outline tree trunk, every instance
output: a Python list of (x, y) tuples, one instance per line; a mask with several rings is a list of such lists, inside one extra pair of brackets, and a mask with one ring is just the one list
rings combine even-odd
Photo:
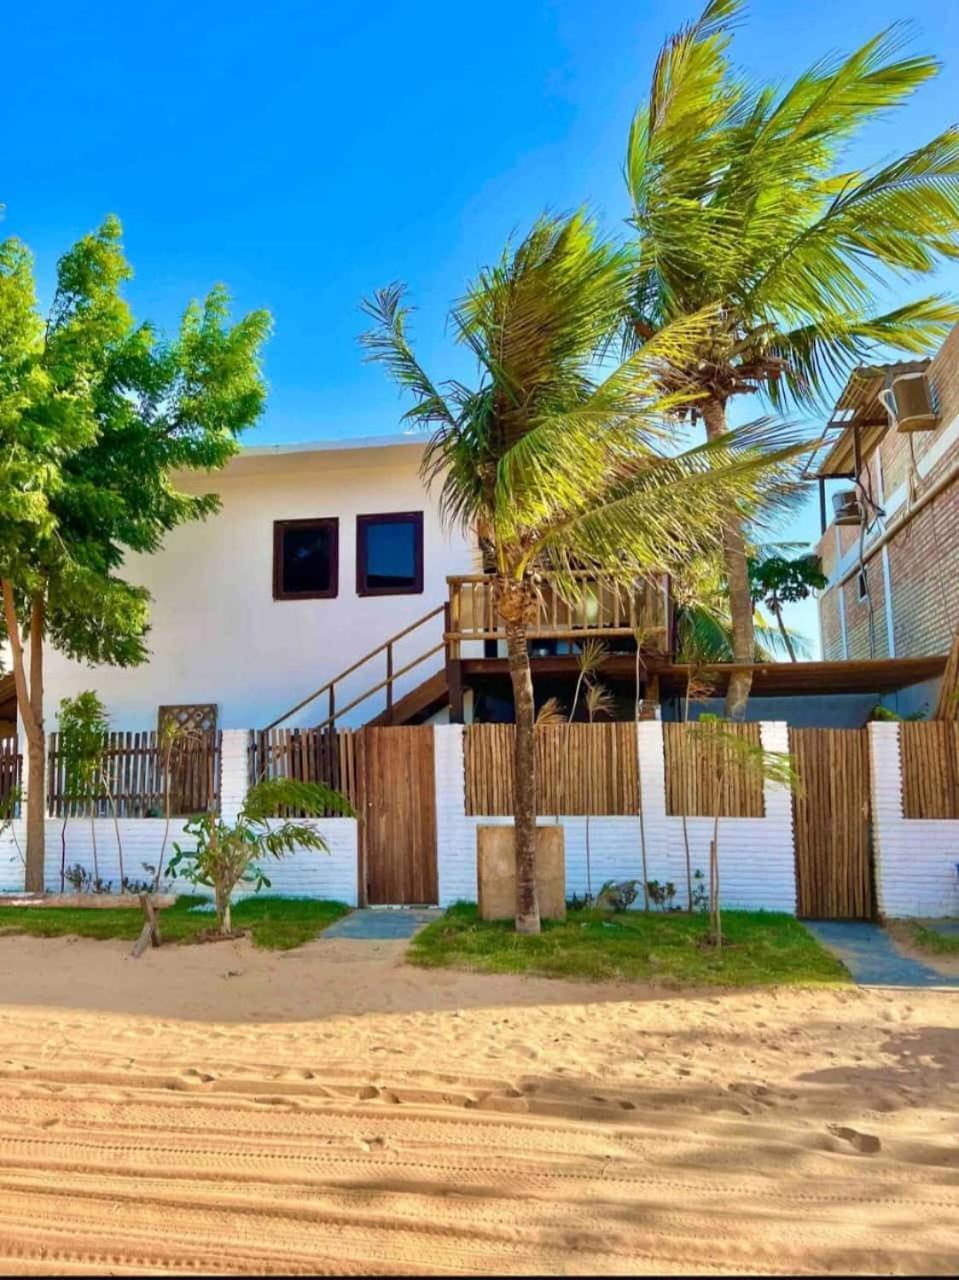
[[(722, 539), (732, 622), (734, 663), (751, 666), (755, 661), (754, 610), (749, 580), (747, 560), (741, 518), (734, 512), (725, 521)], [(731, 673), (725, 701), (725, 714), (732, 720), (740, 721), (744, 719), (753, 679), (752, 670), (742, 670)], [(702, 410), (708, 440), (716, 440), (726, 433), (727, 427), (724, 401), (710, 398), (703, 403)]]
[(509, 667), (513, 693), (516, 725), (514, 767), (514, 830), (517, 892), (516, 929), (518, 933), (535, 934), (541, 932), (536, 880), (535, 749), (534, 745), (535, 723), (534, 700), (526, 628), (523, 622), (507, 621), (506, 627)]
[(790, 660), (794, 663), (798, 660), (787, 629), (783, 621), (781, 605), (776, 599), (772, 604), (778, 627), (788, 653)]
[(216, 918), (218, 931), (223, 934), (231, 931), (230, 894), (218, 879), (214, 885)]
[(45, 828), (45, 742), (43, 716), (42, 639), (44, 620), (44, 605), (42, 596), (35, 596), (31, 605), (29, 683), (19, 620), (17, 615), (13, 583), (5, 578), (2, 583), (4, 614), (11, 651), (18, 709), (27, 740), (27, 843), (25, 860), (24, 887), (27, 892), (42, 893), (44, 888)]

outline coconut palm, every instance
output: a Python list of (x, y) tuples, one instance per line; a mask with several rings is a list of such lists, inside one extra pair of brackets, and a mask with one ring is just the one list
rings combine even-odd
[[(637, 112), (630, 131), (625, 169), (640, 260), (626, 331), (640, 343), (677, 319), (714, 306), (717, 319), (686, 368), (674, 370), (665, 387), (693, 386), (703, 394), (694, 407), (713, 440), (726, 432), (729, 399), (759, 390), (779, 409), (785, 405), (820, 406), (837, 381), (882, 346), (919, 354), (937, 346), (959, 316), (956, 306), (939, 296), (911, 298), (885, 310), (881, 300), (886, 285), (930, 272), (942, 258), (959, 253), (959, 130), (951, 128), (916, 149), (870, 169), (845, 169), (842, 153), (857, 132), (903, 101), (939, 69), (929, 56), (903, 56), (904, 27), (892, 26), (846, 57), (821, 59), (786, 88), (750, 84), (727, 60), (731, 26), (743, 0), (710, 0), (700, 18), (666, 42), (656, 61), (648, 102)], [(731, 512), (722, 529), (737, 663), (753, 662), (754, 628), (742, 520)], [(730, 679), (727, 714), (742, 716), (752, 683), (746, 669)]]
[[(673, 584), (674, 613), (673, 618), (674, 647), (678, 661), (700, 663), (731, 663), (735, 661), (733, 620), (722, 557), (720, 553), (703, 558), (687, 567), (682, 578)], [(754, 662), (766, 662), (809, 655), (810, 648), (806, 638), (787, 626), (781, 616), (773, 622), (754, 604), (753, 622), (754, 634)], [(755, 591), (751, 568), (769, 555), (768, 548), (747, 546), (753, 595)]]
[(699, 317), (667, 329), (619, 363), (610, 357), (607, 337), (621, 315), (636, 265), (631, 251), (602, 239), (589, 217), (577, 215), (539, 220), (522, 242), (482, 273), (451, 312), (453, 332), (475, 357), (481, 374), (476, 386), (431, 380), (412, 352), (402, 286), (385, 288), (363, 305), (374, 326), (362, 339), (370, 358), (381, 362), (415, 401), (404, 417), (433, 433), (422, 464), (427, 481), (438, 487), (443, 518), (481, 536), (494, 572), (494, 598), (506, 635), (516, 721), (514, 788), (518, 931), (539, 930), (535, 874), (534, 706), (527, 633), (537, 606), (539, 574), (550, 571), (554, 588), (572, 598), (576, 588), (575, 570), (596, 570), (634, 587), (638, 578), (662, 569), (677, 570), (691, 558), (715, 547), (720, 511), (734, 508), (746, 515), (780, 483), (775, 467), (797, 447), (787, 430), (764, 422), (678, 455), (666, 452), (671, 433), (662, 420), (687, 402), (688, 393), (662, 394), (656, 390), (660, 364), (684, 361), (703, 324)]

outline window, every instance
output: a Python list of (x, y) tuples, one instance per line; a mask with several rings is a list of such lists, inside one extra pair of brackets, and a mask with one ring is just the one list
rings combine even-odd
[(423, 512), (410, 512), (357, 516), (357, 593), (361, 596), (422, 593), (423, 589)]
[(867, 572), (863, 567), (857, 575), (857, 598), (860, 602), (868, 599), (868, 585)]
[(336, 597), (338, 589), (338, 520), (334, 518), (274, 521), (274, 559), (273, 596), (277, 600), (318, 599)]

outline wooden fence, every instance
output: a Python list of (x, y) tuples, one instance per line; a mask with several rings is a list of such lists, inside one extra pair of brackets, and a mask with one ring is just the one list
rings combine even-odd
[[(674, 816), (717, 816), (726, 817), (765, 817), (763, 781), (759, 773), (744, 768), (730, 744), (697, 730), (696, 726), (683, 723), (663, 723), (666, 779), (666, 812)], [(732, 724), (725, 723), (722, 732), (735, 734), (756, 746), (761, 745), (760, 725), (756, 723)]]
[(903, 722), (900, 726), (900, 742), (904, 817), (911, 819), (959, 819), (959, 726), (954, 721)]
[(203, 739), (162, 751), (155, 731), (112, 732), (107, 735), (101, 774), (86, 787), (78, 788), (67, 777), (67, 764), (56, 733), (50, 735), (48, 742), (48, 813), (52, 816), (88, 816), (129, 818), (166, 816), (168, 800), (170, 816), (187, 816), (219, 807), (221, 732), (214, 732)]
[[(635, 723), (614, 723), (543, 726), (536, 729), (536, 808), (538, 815), (626, 815), (639, 813), (639, 792), (636, 730)], [(468, 815), (507, 816), (513, 813), (513, 765), (515, 729), (513, 725), (475, 724), (465, 730), (465, 769), (466, 811)]]
[[(362, 731), (340, 730), (333, 728), (303, 729), (273, 729), (251, 732), (249, 752), (249, 775), (251, 784), (262, 779), (287, 778), (299, 781), (325, 783), (344, 794), (355, 808), (359, 805), (361, 774), (361, 751)], [(285, 811), (277, 816), (295, 816)], [(325, 816), (336, 816), (332, 810)]]
[(22, 783), (22, 759), (16, 737), (0, 739), (0, 822), (10, 817), (16, 816), (19, 806), (17, 796)]

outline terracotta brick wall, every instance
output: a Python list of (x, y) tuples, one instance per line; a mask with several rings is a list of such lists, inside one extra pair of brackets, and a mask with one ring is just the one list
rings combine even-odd
[(889, 544), (890, 570), (893, 589), (895, 642), (897, 656), (917, 656), (948, 651), (955, 628), (959, 622), (959, 481), (954, 481), (945, 491), (923, 509)]
[[(906, 480), (910, 469), (913, 453), (917, 462), (935, 445), (941, 434), (959, 415), (959, 325), (950, 334), (930, 365), (929, 375), (940, 420), (937, 429), (931, 432), (903, 433), (892, 431), (887, 432), (878, 450), (882, 460), (885, 495), (889, 498)], [(954, 460), (959, 450), (958, 446), (948, 452), (929, 475), (932, 480)]]
[(838, 601), (838, 593), (834, 588), (824, 593), (819, 603), (822, 638), (822, 659), (828, 661), (843, 659), (841, 628)]
[[(959, 620), (959, 480), (955, 481), (887, 543), (892, 594), (895, 653), (900, 657), (946, 652)], [(935, 431), (907, 434), (889, 430), (866, 466), (874, 498), (883, 493), (888, 522), (899, 518), (905, 508), (892, 509), (890, 502), (908, 480), (913, 468), (959, 419), (959, 325), (950, 334), (930, 366), (930, 377), (941, 422)], [(868, 577), (874, 622), (870, 629), (868, 603), (859, 600), (855, 576), (842, 588), (845, 606), (848, 658), (888, 657), (888, 644), (882, 552), (868, 560)], [(824, 659), (837, 659), (843, 656), (837, 592), (833, 587), (820, 598)], [(959, 442), (950, 447), (926, 476), (913, 478), (913, 501), (959, 459)], [(830, 526), (818, 547), (827, 576), (836, 572), (835, 529)], [(859, 542), (859, 529), (848, 526), (838, 529), (842, 557)]]
[[(889, 656), (888, 633), (886, 617), (885, 586), (881, 555), (877, 555), (867, 562), (866, 570), (869, 593), (869, 600), (859, 600), (857, 578), (854, 577), (843, 586), (848, 654), (849, 658), (883, 658)], [(895, 601), (895, 585), (892, 595)]]

